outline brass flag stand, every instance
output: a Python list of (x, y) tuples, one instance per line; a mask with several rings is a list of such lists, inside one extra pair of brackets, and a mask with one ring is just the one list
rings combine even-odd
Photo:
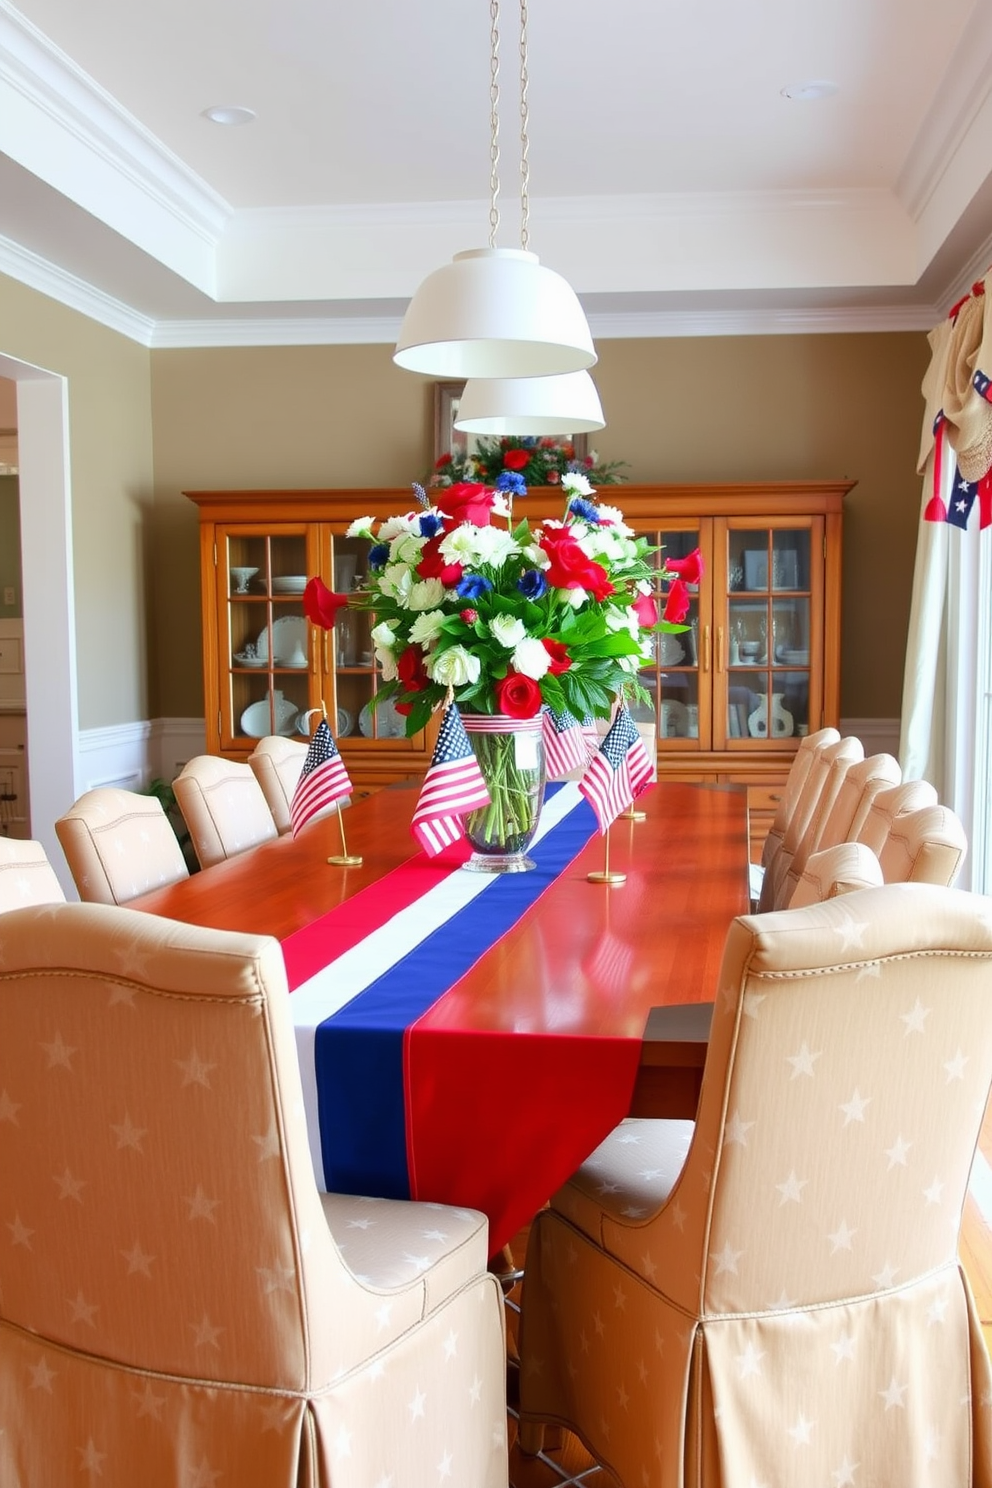
[[(329, 865), (346, 867), (351, 866), (362, 866), (363, 858), (357, 855), (349, 854), (347, 848), (345, 830), (340, 799), (335, 802), (341, 842), (341, 853), (330, 856), (326, 860)], [(306, 725), (309, 738), (310, 732), (310, 718), (317, 709), (311, 709), (306, 716)], [(326, 704), (322, 701), (320, 711), (325, 722), (327, 718)]]
[(610, 870), (609, 861), (610, 839), (610, 828), (608, 827), (604, 836), (604, 869), (588, 872), (587, 877), (588, 882), (599, 883), (614, 886), (619, 886), (626, 882), (627, 874)]

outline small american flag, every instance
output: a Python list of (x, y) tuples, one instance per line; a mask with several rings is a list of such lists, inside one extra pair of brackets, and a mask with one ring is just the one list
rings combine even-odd
[(429, 856), (433, 856), (464, 835), (463, 815), (490, 804), (490, 797), (457, 708), (452, 703), (445, 711), (431, 763), (427, 771), (411, 824), (412, 833)]
[(292, 832), (294, 839), (304, 825), (341, 797), (349, 794), (352, 788), (350, 780), (326, 720), (322, 719), (311, 738), (300, 776), (290, 806)]
[(599, 749), (590, 762), (579, 784), (579, 790), (592, 806), (598, 819), (601, 834), (606, 832), (613, 820), (638, 797), (653, 778), (652, 766), (635, 725), (626, 706), (621, 706)]
[(594, 718), (589, 714), (585, 714), (581, 723), (581, 730), (586, 746), (586, 759), (591, 758), (598, 750), (600, 743), (600, 739)]
[(565, 708), (559, 714), (546, 706), (542, 713), (542, 729), (547, 777), (552, 780), (563, 777), (571, 771), (584, 767), (589, 759), (589, 747), (580, 722)]

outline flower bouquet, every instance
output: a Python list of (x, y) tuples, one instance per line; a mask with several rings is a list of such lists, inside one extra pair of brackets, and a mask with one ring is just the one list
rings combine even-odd
[(581, 474), (596, 487), (620, 483), (625, 477), (620, 473), (627, 462), (600, 463), (595, 452), (580, 457), (572, 443), (545, 437), (506, 436), (497, 438), (478, 438), (473, 450), (442, 454), (428, 478), (428, 487), (449, 486), (464, 482), (478, 482), (492, 487), (505, 471), (519, 475), (526, 486), (545, 485), (561, 485), (568, 474)]
[[(370, 516), (353, 521), (346, 535), (369, 540), (368, 574), (359, 590), (334, 596), (318, 578), (309, 581), (303, 604), (309, 619), (329, 628), (342, 605), (373, 612), (372, 640), (381, 679), (374, 703), (390, 698), (406, 720), (407, 735), (416, 734), (443, 703), (456, 703), (484, 773), (493, 803), (487, 810), (492, 840), (534, 815), (522, 802), (535, 794), (521, 762), (520, 725), (530, 723), (539, 735), (542, 708), (580, 723), (610, 716), (619, 699), (652, 700), (638, 681), (639, 670), (653, 660), (652, 635), (686, 630), (690, 585), (698, 582), (702, 572), (698, 550), (685, 559), (662, 561), (660, 551), (632, 532), (618, 509), (592, 501), (593, 487), (582, 473), (566, 472), (560, 482), (562, 505), (558, 516), (513, 521), (513, 500), (526, 492), (520, 475), (505, 470), (493, 486), (462, 482), (427, 493), (415, 485), (420, 508), (376, 524)], [(505, 739), (484, 721), (501, 717), (508, 723)], [(662, 615), (658, 609), (659, 582), (669, 584)]]

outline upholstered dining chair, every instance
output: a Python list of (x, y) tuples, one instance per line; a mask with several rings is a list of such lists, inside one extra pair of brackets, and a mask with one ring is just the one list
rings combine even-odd
[(735, 920), (727, 937), (696, 1123), (625, 1120), (552, 1198), (531, 1227), (524, 1279), (521, 1326), (521, 1444), (533, 1452), (545, 1421), (570, 1427), (624, 1488), (883, 1483), (908, 1488), (958, 1488), (992, 1482), (992, 1375), (978, 1317), (957, 1254), (959, 1222), (992, 1074), (992, 915), (986, 898), (933, 885), (899, 884), (859, 890), (819, 905)]
[(292, 830), (290, 807), (302, 770), (308, 747), (306, 743), (279, 735), (263, 737), (247, 760), (263, 793), (279, 834), (284, 835)]
[(880, 851), (879, 860), (884, 881), (888, 883), (917, 882), (949, 886), (955, 883), (967, 853), (967, 837), (962, 823), (953, 810), (938, 803), (896, 815)]
[(196, 928), (110, 906), (68, 904), (4, 915), (0, 992), (0, 1229), (0, 1484), (259, 1485), (271, 1488), (365, 1488), (386, 1483), (435, 1488), (438, 1482), (506, 1488), (504, 1304), (498, 1283), (487, 1271), (487, 1223), (483, 1214), (431, 1204), (319, 1194), (312, 1169), (282, 955), (273, 939)]
[(760, 891), (761, 878), (782, 845), (786, 829), (795, 809), (815, 756), (821, 750), (840, 741), (841, 735), (836, 728), (826, 727), (807, 735), (801, 739), (795, 754), (770, 827), (763, 845), (756, 888), (755, 899)]
[(840, 895), (864, 888), (878, 887), (885, 883), (881, 865), (870, 848), (860, 842), (843, 842), (816, 852), (809, 857), (789, 899), (788, 908), (801, 908), (813, 904), (823, 903)]
[(829, 779), (816, 810), (791, 859), (784, 879), (779, 886), (776, 908), (783, 908), (791, 903), (794, 891), (812, 854), (856, 838), (877, 794), (901, 783), (901, 771), (897, 760), (889, 754), (878, 753), (849, 765), (836, 761), (831, 770), (840, 774), (836, 790)]
[(0, 912), (32, 905), (64, 902), (65, 895), (41, 843), (33, 840), (22, 840), (0, 837)]
[(249, 765), (215, 756), (203, 755), (190, 759), (173, 782), (175, 797), (192, 839), (197, 858), (203, 869), (278, 836), (277, 826), (255, 774)]
[(787, 825), (782, 844), (763, 876), (758, 906), (762, 912), (783, 907), (787, 896), (786, 883), (788, 873), (794, 858), (801, 850), (806, 856), (818, 847), (818, 829), (830, 812), (847, 770), (864, 759), (864, 751), (860, 741), (851, 735), (814, 751), (808, 772)]
[(83, 794), (55, 824), (55, 830), (80, 897), (83, 901), (121, 905), (142, 894), (188, 877), (188, 870), (179, 842), (158, 798), (114, 787), (98, 787)]

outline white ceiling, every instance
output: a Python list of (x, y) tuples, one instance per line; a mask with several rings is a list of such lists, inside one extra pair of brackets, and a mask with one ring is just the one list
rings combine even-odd
[[(424, 274), (489, 236), (489, 4), (478, 0), (158, 0), (0, 0), (0, 268), (151, 345), (394, 340), (404, 305)], [(992, 6), (983, 0), (529, 0), (530, 246), (580, 292), (596, 336), (695, 334), (748, 330), (929, 328), (992, 258)], [(501, 0), (501, 246), (519, 245), (518, 3)], [(214, 104), (249, 106), (258, 117), (245, 127), (219, 128), (201, 114)], [(814, 103), (785, 99), (782, 88), (825, 78), (837, 92)]]

